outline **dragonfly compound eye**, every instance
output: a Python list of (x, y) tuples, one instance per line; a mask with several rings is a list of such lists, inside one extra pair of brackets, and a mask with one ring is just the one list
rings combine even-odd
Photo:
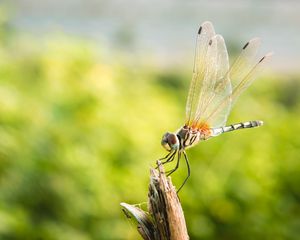
[(162, 146), (168, 151), (174, 150), (179, 148), (179, 141), (176, 135), (172, 133), (168, 133), (168, 132), (164, 134), (161, 142)]

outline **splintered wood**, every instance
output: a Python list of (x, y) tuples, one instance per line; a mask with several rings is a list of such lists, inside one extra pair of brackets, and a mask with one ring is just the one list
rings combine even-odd
[(120, 203), (127, 217), (132, 218), (137, 222), (138, 231), (145, 240), (185, 240), (189, 239), (184, 216), (182, 208), (174, 186), (173, 186), (170, 178), (166, 176), (162, 164), (158, 161), (158, 170), (154, 169), (150, 169), (150, 182), (148, 196), (148, 213), (135, 205), (131, 205), (126, 203)]

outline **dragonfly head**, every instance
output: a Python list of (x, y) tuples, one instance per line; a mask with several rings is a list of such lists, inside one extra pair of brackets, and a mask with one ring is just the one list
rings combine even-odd
[(168, 151), (170, 151), (178, 149), (180, 145), (178, 137), (173, 133), (170, 133), (168, 132), (164, 134), (162, 138), (161, 145)]

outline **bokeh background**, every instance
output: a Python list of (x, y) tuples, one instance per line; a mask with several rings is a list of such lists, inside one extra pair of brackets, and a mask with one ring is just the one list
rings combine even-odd
[[(83, 240), (94, 239), (140, 239), (134, 226), (122, 213), (119, 202), (142, 203), (147, 200), (147, 187), (149, 179), (149, 167), (154, 165), (156, 159), (166, 154), (160, 145), (161, 135), (167, 131), (174, 131), (183, 124), (185, 102), (192, 71), (195, 38), (198, 27), (205, 19), (213, 22), (217, 32), (224, 36), (232, 59), (249, 38), (259, 36), (263, 39), (262, 54), (272, 49), (275, 53), (273, 60), (262, 76), (240, 97), (229, 118), (230, 123), (259, 119), (266, 123), (262, 128), (233, 132), (202, 143), (188, 151), (192, 172), (192, 176), (180, 194), (191, 239), (270, 239), (274, 240), (299, 239), (300, 233), (300, 61), (300, 3), (296, 1), (207, 1), (148, 1), (70, 0), (64, 1), (12, 0), (0, 2), (0, 239), (40, 239), (44, 240), (65, 239)], [(187, 171), (182, 163), (182, 168), (171, 177), (176, 185), (180, 185)]]

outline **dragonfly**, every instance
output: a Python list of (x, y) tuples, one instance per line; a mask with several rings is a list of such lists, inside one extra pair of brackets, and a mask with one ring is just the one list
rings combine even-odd
[(242, 47), (240, 55), (236, 59), (230, 67), (227, 49), (224, 40), (220, 34), (216, 34), (213, 26), (211, 22), (206, 21), (200, 26), (197, 36), (193, 73), (186, 104), (186, 117), (185, 124), (174, 133), (168, 132), (162, 136), (161, 144), (169, 153), (163, 158), (159, 159), (162, 164), (171, 163), (174, 159), (178, 159), (175, 168), (167, 172), (169, 176), (179, 168), (180, 160), (183, 154), (187, 167), (187, 175), (177, 192), (182, 188), (190, 176), (191, 171), (186, 151), (187, 149), (196, 145), (201, 142), (228, 132), (243, 129), (259, 127), (263, 125), (263, 121), (255, 120), (226, 125), (227, 119), (232, 107), (240, 95), (248, 88), (271, 57), (273, 53), (269, 52), (261, 58), (256, 57), (261, 42), (259, 38), (254, 38), (249, 41)]

